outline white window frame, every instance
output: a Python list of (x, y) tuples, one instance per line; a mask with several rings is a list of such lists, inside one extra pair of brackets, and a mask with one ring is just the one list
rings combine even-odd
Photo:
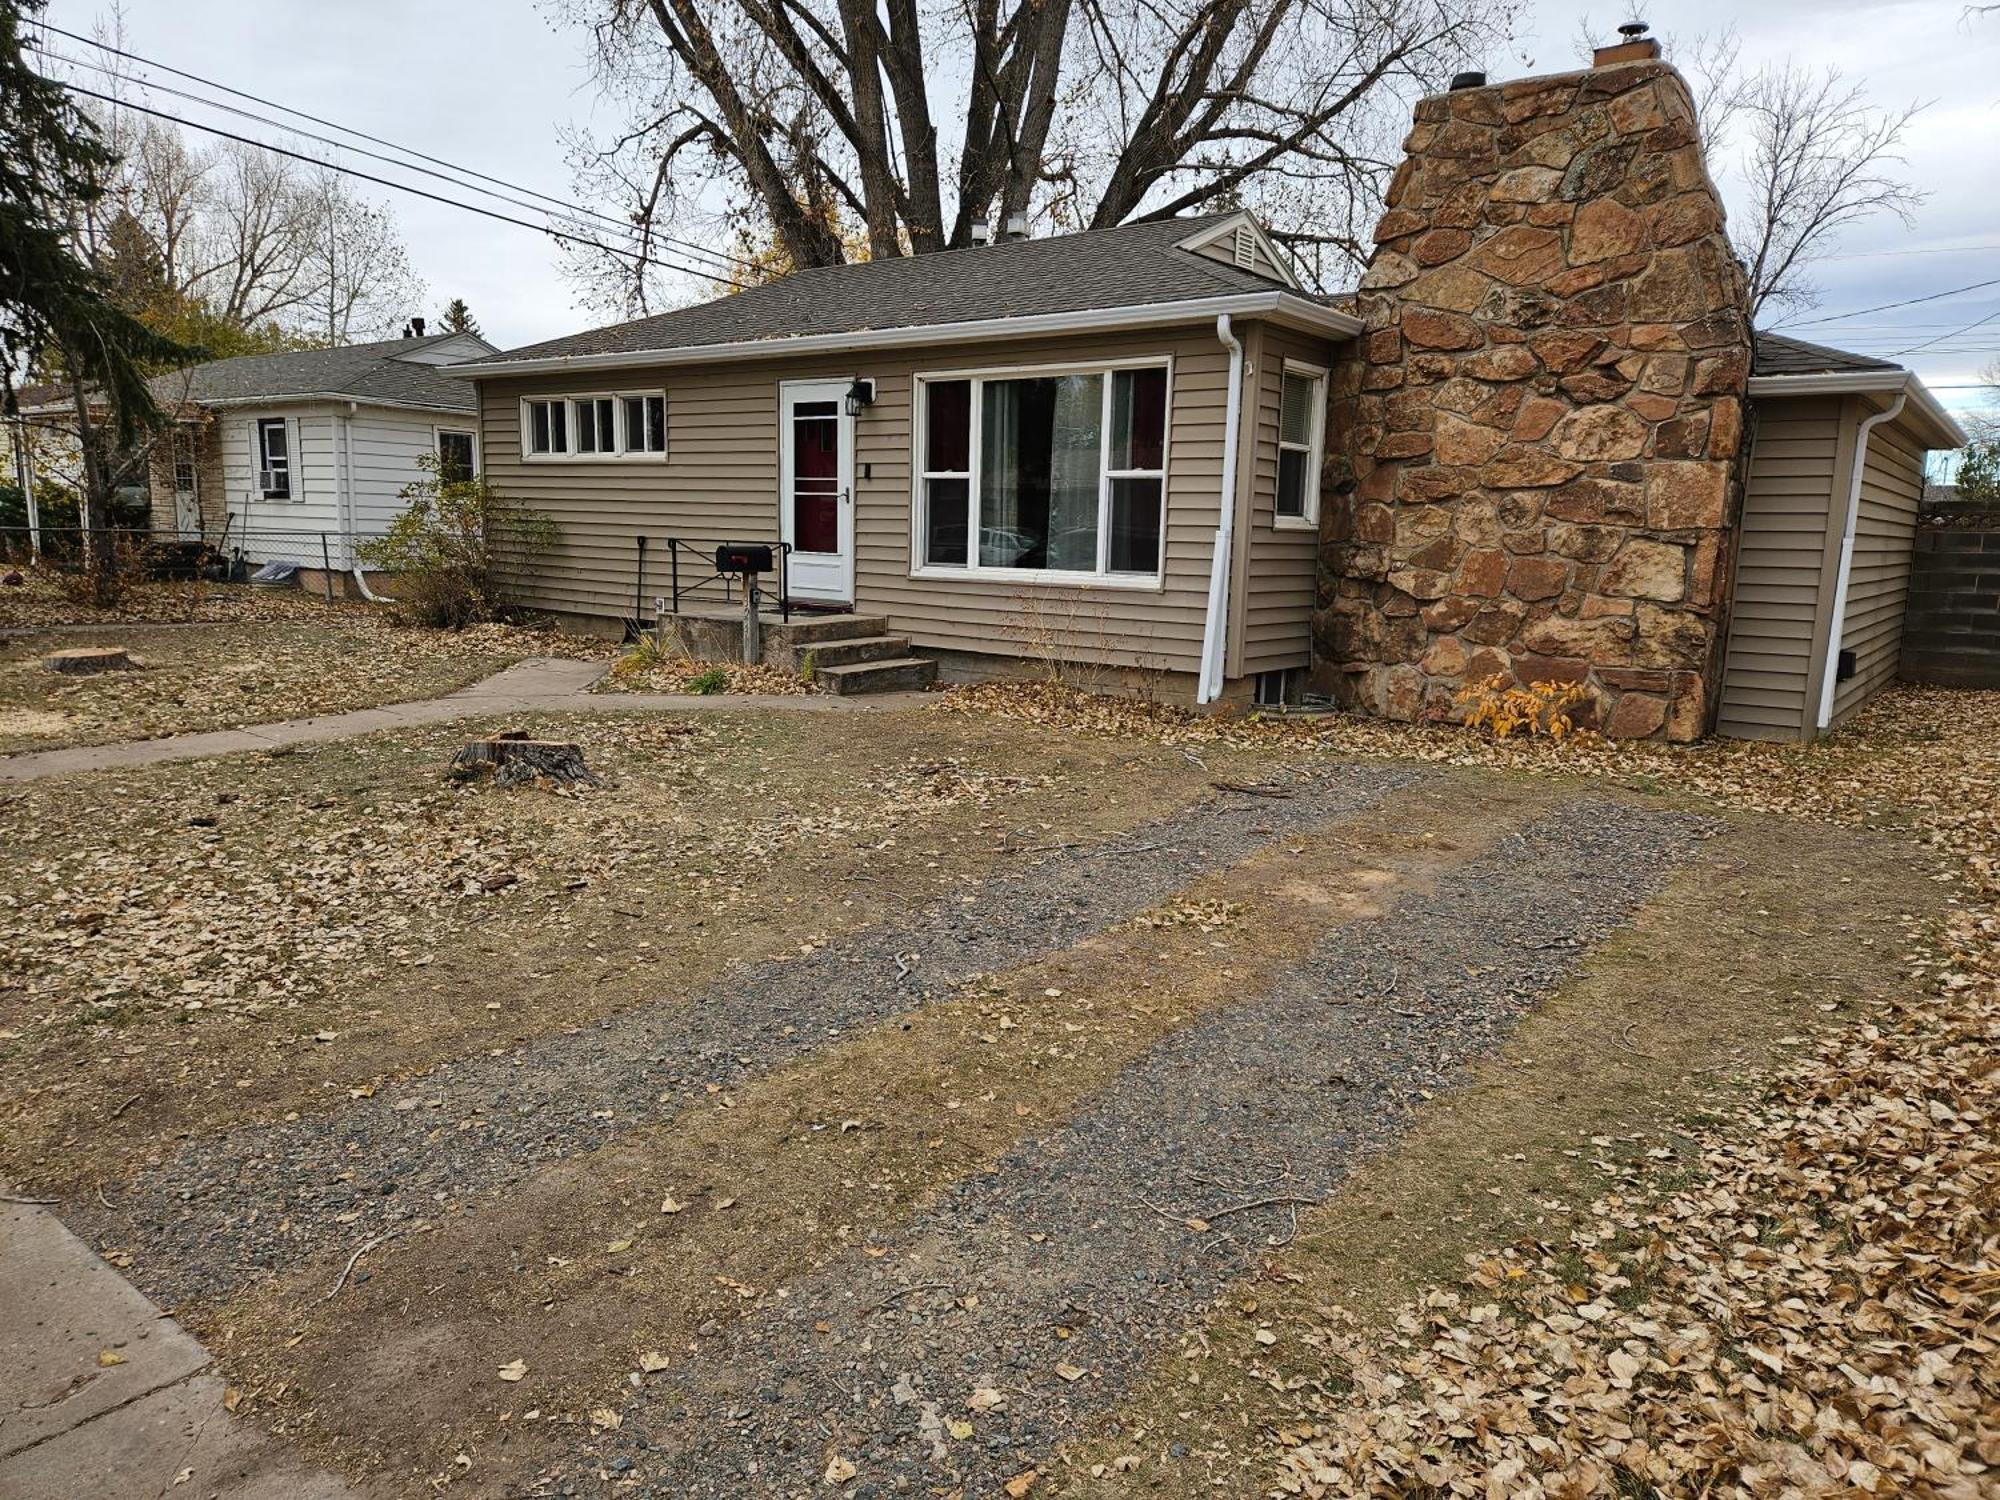
[(442, 477), (442, 464), (441, 437), (447, 433), (469, 436), (472, 441), (472, 477), (477, 478), (482, 471), (482, 451), (480, 435), (476, 427), (459, 426), (447, 424), (433, 424), (431, 450), (440, 463), (440, 477)]
[[(920, 371), (914, 375), (911, 407), (912, 479), (911, 579), (1003, 582), (1014, 585), (1100, 588), (1164, 592), (1175, 374), (1173, 355), (1162, 353), (1115, 359)], [(983, 437), (981, 382), (1077, 374), (1103, 375), (1098, 501), (1097, 566), (1093, 571), (997, 567), (978, 564), (979, 478)], [(1160, 368), (1166, 372), (1165, 409), (1161, 462), (1159, 470), (1110, 469), (1112, 377), (1117, 371)], [(1153, 574), (1115, 574), (1104, 571), (1109, 549), (1112, 482), (1114, 478), (1159, 478), (1161, 489), (1160, 563)], [(968, 450), (969, 471), (927, 471), (928, 385), (962, 380), (970, 382)], [(927, 532), (927, 478), (964, 478), (967, 482), (968, 563), (930, 565), (925, 555)]]
[[(1273, 527), (1280, 530), (1317, 530), (1320, 510), (1319, 481), (1323, 462), (1329, 371), (1327, 367), (1285, 358), (1280, 364), (1278, 398), (1277, 453), (1304, 451), (1306, 455), (1306, 489), (1302, 498), (1303, 514), (1295, 516), (1280, 514), (1277, 508), (1282, 482), (1282, 456), (1274, 470), (1273, 507)], [(1310, 438), (1306, 445), (1287, 443), (1283, 436), (1284, 379), (1288, 376), (1306, 377), (1313, 382), (1313, 401)]]
[[(520, 399), (521, 458), (526, 463), (640, 463), (663, 462), (667, 459), (670, 424), (670, 405), (665, 388), (638, 388), (577, 392), (524, 394)], [(630, 448), (625, 418), (625, 401), (633, 399), (642, 400), (655, 397), (661, 401), (663, 447), (658, 451)], [(606, 400), (613, 402), (613, 429), (617, 444), (615, 451), (578, 452), (578, 405)], [(532, 407), (539, 402), (561, 404), (565, 410), (567, 450), (560, 452), (535, 452), (532, 446)]]
[[(276, 503), (296, 503), (302, 499), (296, 460), (295, 427), (287, 417), (257, 417), (253, 423), (253, 486), (260, 500)], [(271, 471), (266, 434), (274, 426), (283, 432), (286, 449), (283, 466), (286, 479), (286, 490), (281, 494), (270, 492), (261, 481), (261, 475)]]

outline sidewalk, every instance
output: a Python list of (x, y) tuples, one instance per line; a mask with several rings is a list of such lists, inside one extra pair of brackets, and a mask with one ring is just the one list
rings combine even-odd
[(0, 1201), (0, 1429), (0, 1495), (10, 1500), (68, 1500), (91, 1495), (186, 1496), (190, 1500), (360, 1500), (361, 1493), (335, 1477), (299, 1467), (278, 1443), (224, 1408), (224, 1384), (203, 1347), (66, 1229), (47, 1207)]
[(240, 728), (94, 746), (66, 748), (0, 757), (0, 784), (94, 770), (121, 769), (333, 740), (390, 729), (449, 721), (487, 712), (599, 712), (623, 710), (690, 712), (753, 708), (774, 708), (835, 713), (874, 711), (924, 701), (923, 693), (884, 693), (860, 699), (836, 696), (593, 694), (586, 691), (608, 668), (608, 662), (531, 657), (448, 696)]

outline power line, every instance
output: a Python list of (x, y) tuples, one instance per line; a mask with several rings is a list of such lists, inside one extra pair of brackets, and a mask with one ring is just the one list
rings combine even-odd
[[(395, 151), (412, 158), (546, 202), (566, 212), (594, 218), (626, 232), (635, 227), (625, 221), (527, 186), (470, 168), (220, 82), (43, 22), (39, 28), (137, 63)], [(444, 180), (462, 188), (496, 198), (533, 211), (547, 212), (463, 181), (456, 180), (407, 161), (388, 158), (345, 142), (335, 141), (220, 101), (203, 98), (147, 78), (135, 79), (144, 86), (265, 123), (334, 147)], [(675, 249), (744, 269), (756, 269), (751, 261), (655, 231), (654, 238)], [(122, 76), (106, 65), (68, 58), (42, 48), (48, 55), (75, 66), (88, 67), (113, 77)], [(129, 107), (122, 99), (110, 101)]]
[[(1973, 330), (2000, 319), (2000, 308), (1950, 333), (1938, 335), (1925, 342), (1896, 351), (1898, 356), (1916, 352)], [(1980, 350), (1966, 350), (1961, 352), (1985, 352)]]
[(633, 251), (607, 245), (582, 235), (525, 220), (356, 169), (327, 162), (303, 153), (115, 97), (67, 81), (61, 86), (74, 92), (280, 155), (445, 205), (548, 235), (560, 242), (568, 241), (645, 264), (714, 281), (711, 271), (639, 254)]
[(1912, 298), (1826, 317), (1774, 325), (1774, 329), (1803, 327), (1832, 322), (1845, 321), (1868, 314), (1901, 307), (1931, 302), (2000, 284), (2000, 277), (1921, 297)]
[[(442, 172), (312, 132), (262, 114), (149, 79), (137, 79), (142, 87), (283, 130), (287, 133), (401, 169), (416, 172), (530, 212), (549, 214), (550, 210)], [(88, 68), (117, 77), (125, 76), (104, 65), (68, 57), (41, 47), (44, 56), (69, 65)], [(589, 210), (578, 210), (622, 230), (630, 230), (632, 226)], [(725, 272), (734, 268), (722, 257), (702, 249), (692, 252), (711, 258)], [(116, 107), (137, 107), (121, 100)]]
[(1902, 256), (1955, 254), (2000, 251), (2000, 244), (1965, 246), (1855, 252), (1824, 256), (1818, 259), (1829, 261)]

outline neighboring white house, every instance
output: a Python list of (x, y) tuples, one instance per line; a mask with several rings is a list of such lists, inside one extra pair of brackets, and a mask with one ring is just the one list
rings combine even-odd
[(360, 345), (219, 360), (161, 377), (154, 385), (163, 404), (181, 413), (174, 431), (159, 442), (150, 468), (154, 533), (201, 540), (257, 563), (276, 561), (351, 567), (355, 541), (379, 535), (407, 505), (400, 492), (420, 476), (419, 457), (435, 453), (447, 468), (471, 474), (481, 466), (474, 394), (468, 383), (441, 375), (436, 367), (495, 351), (475, 334), (443, 334)]

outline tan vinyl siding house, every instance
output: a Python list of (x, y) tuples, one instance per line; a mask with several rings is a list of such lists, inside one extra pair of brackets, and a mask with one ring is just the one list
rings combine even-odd
[[(1764, 334), (1758, 340), (1758, 372), (1751, 384), (1755, 421), (1738, 535), (1736, 573), (1716, 730), (1733, 737), (1773, 740), (1809, 739), (1830, 730), (1895, 678), (1926, 452), (1956, 445), (1964, 438), (1907, 371), (1888, 363)], [(1842, 548), (1850, 495), (1855, 497), (1853, 547), (1843, 603), (1839, 608)], [(1841, 618), (1838, 651), (1852, 654), (1843, 664), (1829, 642), (1837, 612)], [(1836, 667), (1831, 702), (1825, 700), (1829, 661)]]
[[(1049, 631), (1079, 660), (1124, 668), (1189, 673), (1197, 670), (1222, 468), (1229, 356), (1210, 324), (977, 346), (915, 348), (862, 359), (847, 355), (691, 368), (636, 368), (616, 376), (519, 377), (481, 381), (485, 475), (495, 489), (551, 516), (562, 531), (561, 542), (508, 581), (520, 604), (564, 614), (618, 618), (652, 614), (652, 599), (668, 589), (670, 536), (712, 548), (722, 540), (772, 540), (779, 527), (779, 389), (789, 381), (849, 381), (858, 369), (875, 383), (874, 402), (854, 419), (854, 605), (930, 651), (1005, 656), (1035, 655)], [(1169, 369), (1164, 571), (1154, 583), (1081, 583), (927, 575), (913, 551), (913, 388), (918, 376), (1106, 367), (1155, 359)], [(523, 399), (613, 390), (665, 392), (668, 448), (658, 460), (619, 464), (522, 459), (519, 414)], [(1311, 597), (1310, 547), (1289, 581), (1291, 595)], [(645, 577), (639, 578), (637, 537), (648, 537)], [(1307, 646), (1301, 621), (1292, 663), (1303, 664)]]
[[(720, 586), (689, 592), (719, 542), (795, 542), (788, 573), (793, 599), (876, 617), (953, 676), (1001, 675), (1028, 661), (1058, 660), (1171, 678), (1170, 694), (1194, 696), (1210, 629), (1210, 573), (1227, 502), (1235, 531), (1220, 677), (1247, 695), (1257, 674), (1307, 665), (1317, 548), (1312, 518), (1273, 524), (1281, 384), (1287, 361), (1324, 379), (1354, 320), (1299, 293), (1255, 222), (1235, 213), (811, 273), (695, 308), (458, 367), (478, 384), (484, 476), (498, 493), (551, 517), (561, 540), (505, 575), (513, 603), (614, 627), (651, 622), (680, 562), (681, 610), (721, 602)], [(808, 509), (785, 469), (808, 462), (796, 400), (831, 414), (839, 402), (840, 488), (851, 497), (851, 536), (832, 549), (802, 544)], [(555, 453), (550, 424), (597, 410), (576, 399), (662, 401), (664, 450), (618, 454), (581, 454), (570, 430)], [(974, 456), (925, 472), (927, 393), (943, 389)], [(1035, 385), (1058, 385), (1077, 401), (1066, 438), (1006, 414)], [(948, 516), (930, 556), (929, 507), (953, 505), (960, 486), (969, 511), (952, 557)], [(1043, 453), (1047, 494), (1035, 491), (1022, 458), (994, 455), (1003, 440)], [(1227, 473), (1232, 358), (1241, 358), (1236, 465)], [(1070, 436), (1099, 449), (1046, 456)], [(1057, 536), (1054, 493), (1062, 484), (1067, 528)], [(857, 385), (869, 393), (856, 411), (844, 397)]]

